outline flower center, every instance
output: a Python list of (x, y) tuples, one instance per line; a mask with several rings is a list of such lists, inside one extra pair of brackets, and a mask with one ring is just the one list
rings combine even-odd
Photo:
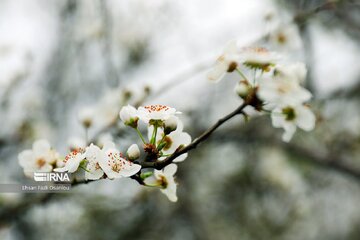
[(296, 114), (293, 108), (291, 107), (287, 107), (283, 109), (282, 108), (282, 112), (285, 116), (285, 118), (287, 121), (291, 121), (295, 119), (296, 118)]
[(170, 109), (170, 107), (163, 105), (158, 104), (156, 105), (149, 105), (144, 107), (149, 113), (154, 112), (166, 111)]
[[(123, 169), (125, 168), (126, 161), (121, 153), (117, 153), (109, 152), (107, 156), (108, 156), (108, 165), (114, 172), (118, 173)], [(130, 165), (133, 165), (131, 164), (133, 163), (129, 162)]]
[(246, 51), (262, 54), (268, 54), (269, 52), (266, 48), (262, 47), (248, 47), (244, 49), (246, 50), (244, 51)]
[(277, 41), (281, 44), (282, 44), (286, 43), (287, 39), (285, 35), (286, 34), (280, 33), (277, 35)]
[(159, 183), (160, 181), (160, 186), (164, 189), (166, 189), (168, 185), (168, 182), (165, 176), (160, 176)]
[(166, 136), (163, 141), (165, 144), (166, 145), (162, 148), (165, 150), (171, 149), (170, 148), (173, 142), (171, 138), (167, 136)]
[(36, 163), (39, 168), (43, 167), (46, 163), (46, 162), (44, 158), (41, 158), (37, 159)]

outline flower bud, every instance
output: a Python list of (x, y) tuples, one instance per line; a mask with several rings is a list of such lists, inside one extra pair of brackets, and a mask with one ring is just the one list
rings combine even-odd
[(124, 124), (133, 128), (137, 128), (138, 120), (139, 119), (137, 115), (137, 110), (133, 107), (129, 105), (122, 107), (122, 108), (119, 114), (120, 115), (120, 119), (124, 122)]
[(241, 80), (240, 83), (239, 81), (235, 87), (235, 92), (242, 98), (246, 98), (249, 93), (251, 89), (251, 87), (249, 83), (245, 80)]
[(140, 156), (140, 152), (139, 148), (137, 144), (132, 144), (128, 149), (127, 151), (127, 155), (130, 161), (131, 159), (132, 161), (138, 159)]
[(172, 132), (176, 130), (177, 129), (177, 125), (178, 121), (177, 117), (173, 116), (171, 117), (170, 117), (164, 121), (164, 131), (165, 135), (167, 135)]

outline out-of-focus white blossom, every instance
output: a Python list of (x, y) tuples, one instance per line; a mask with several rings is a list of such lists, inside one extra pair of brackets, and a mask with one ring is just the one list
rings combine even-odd
[(223, 54), (219, 57), (218, 58), (215, 64), (208, 74), (207, 73), (207, 78), (211, 81), (216, 82), (220, 81), (225, 75), (227, 72), (231, 72), (234, 71), (239, 64), (239, 57), (237, 43), (234, 39), (228, 43), (224, 49)]
[(130, 160), (135, 160), (139, 158), (140, 156), (140, 150), (137, 144), (133, 144), (128, 148), (127, 153), (127, 155)]
[(89, 128), (94, 122), (96, 114), (96, 110), (92, 107), (84, 107), (86, 108), (82, 108), (79, 112), (78, 118), (81, 123), (85, 128)]
[(315, 116), (311, 110), (306, 106), (302, 105), (298, 105), (292, 106), (289, 105), (281, 108), (277, 108), (273, 110), (271, 115), (272, 121), (273, 126), (277, 128), (283, 128), (285, 131), (282, 137), (283, 141), (288, 142), (290, 141), (293, 135), (296, 131), (297, 126), (298, 127), (306, 131), (310, 131), (314, 129), (316, 120)]
[(30, 178), (34, 172), (50, 172), (53, 170), (53, 166), (56, 162), (59, 157), (57, 152), (53, 150), (47, 140), (38, 140), (33, 143), (32, 149), (22, 151), (18, 156), (19, 164), (24, 170), (24, 174)]
[(305, 80), (307, 72), (307, 69), (304, 63), (298, 62), (294, 63), (288, 64), (278, 64), (274, 69), (274, 73), (275, 79), (280, 78), (288, 79), (290, 81), (295, 81), (300, 84), (303, 84)]
[(100, 134), (97, 140), (97, 146), (99, 146), (100, 148), (104, 148), (102, 147), (106, 144), (105, 143), (109, 142), (113, 142), (113, 136), (109, 133), (108, 132), (106, 133)]
[(86, 141), (84, 139), (77, 137), (70, 137), (67, 141), (68, 146), (70, 150), (71, 151), (82, 148), (85, 148), (86, 146)]
[(95, 121), (98, 126), (101, 127), (110, 125), (117, 121), (120, 108), (123, 104), (123, 95), (121, 90), (117, 88), (107, 92), (107, 93), (103, 99), (96, 105), (96, 116)]
[(154, 186), (159, 186), (161, 187), (160, 191), (167, 196), (170, 201), (175, 202), (178, 200), (176, 193), (177, 185), (174, 179), (174, 174), (176, 173), (177, 169), (177, 165), (175, 164), (171, 164), (167, 166), (162, 170), (154, 170), (154, 176), (145, 179), (144, 182), (149, 185)]
[(258, 94), (259, 98), (268, 103), (278, 105), (294, 104), (298, 104), (303, 103), (311, 99), (312, 95), (308, 90), (300, 86), (298, 82), (294, 79), (290, 79), (286, 77), (278, 77), (276, 78), (263, 78), (259, 81), (259, 85)]
[(156, 105), (150, 105), (143, 107), (139, 107), (138, 110), (138, 115), (140, 119), (141, 120), (146, 123), (150, 123), (150, 120), (155, 120), (164, 121), (168, 119), (176, 114), (180, 114), (180, 112), (177, 112), (175, 108), (173, 108), (163, 105), (158, 104)]
[(280, 24), (274, 31), (270, 32), (269, 36), (269, 40), (271, 44), (275, 49), (287, 51), (291, 50), (295, 50), (301, 48), (302, 44), (301, 37), (299, 33), (298, 27), (294, 24)]
[(259, 47), (249, 47), (241, 49), (240, 54), (240, 62), (244, 64), (246, 66), (252, 69), (259, 69), (263, 71), (269, 71), (271, 66), (275, 64), (279, 61), (280, 57), (277, 53), (273, 52), (270, 51), (265, 48)]

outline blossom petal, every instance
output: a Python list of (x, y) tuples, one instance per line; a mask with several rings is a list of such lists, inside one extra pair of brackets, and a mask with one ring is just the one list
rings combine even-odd
[(172, 176), (176, 173), (177, 169), (177, 165), (175, 164), (169, 164), (169, 165), (165, 167), (163, 171), (165, 176)]
[(186, 154), (183, 154), (173, 160), (173, 162), (181, 162), (185, 160), (188, 156), (188, 153), (184, 153)]
[(228, 67), (228, 65), (222, 62), (217, 62), (215, 66), (208, 72), (207, 77), (210, 81), (217, 82), (218, 82), (223, 78), (227, 71)]
[(285, 142), (289, 142), (293, 136), (296, 131), (296, 126), (293, 124), (292, 124), (288, 123), (290, 124), (285, 124), (284, 127), (285, 132), (284, 132), (282, 136), (282, 140)]
[(116, 147), (114, 142), (110, 141), (105, 141), (102, 149), (106, 151), (106, 150), (111, 149), (115, 149)]
[(19, 163), (21, 167), (25, 168), (29, 166), (34, 160), (34, 155), (33, 151), (29, 150), (25, 150), (21, 152), (18, 156)]
[(118, 173), (122, 174), (120, 175), (124, 177), (129, 177), (135, 174), (140, 171), (141, 167), (142, 166), (137, 164), (133, 164), (129, 162), (128, 163), (124, 168), (125, 169), (123, 169)]
[(316, 118), (312, 111), (308, 108), (304, 106), (301, 106), (301, 107), (297, 109), (298, 113), (297, 121), (297, 125), (302, 129), (306, 131), (310, 131), (314, 129), (315, 128), (315, 124)]

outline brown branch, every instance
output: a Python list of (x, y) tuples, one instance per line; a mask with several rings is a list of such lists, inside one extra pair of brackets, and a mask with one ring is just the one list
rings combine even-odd
[(175, 159), (181, 155), (186, 153), (193, 149), (194, 149), (202, 142), (208, 139), (215, 130), (223, 124), (235, 116), (241, 114), (245, 114), (243, 111), (245, 107), (249, 105), (249, 101), (246, 101), (236, 109), (227, 115), (222, 118), (221, 118), (212, 126), (197, 138), (190, 144), (185, 147), (180, 149), (181, 150), (176, 151), (170, 156), (169, 157), (162, 161), (150, 162), (144, 162), (140, 163), (143, 169), (144, 168), (150, 168), (161, 169), (168, 165), (172, 163), (174, 159)]

